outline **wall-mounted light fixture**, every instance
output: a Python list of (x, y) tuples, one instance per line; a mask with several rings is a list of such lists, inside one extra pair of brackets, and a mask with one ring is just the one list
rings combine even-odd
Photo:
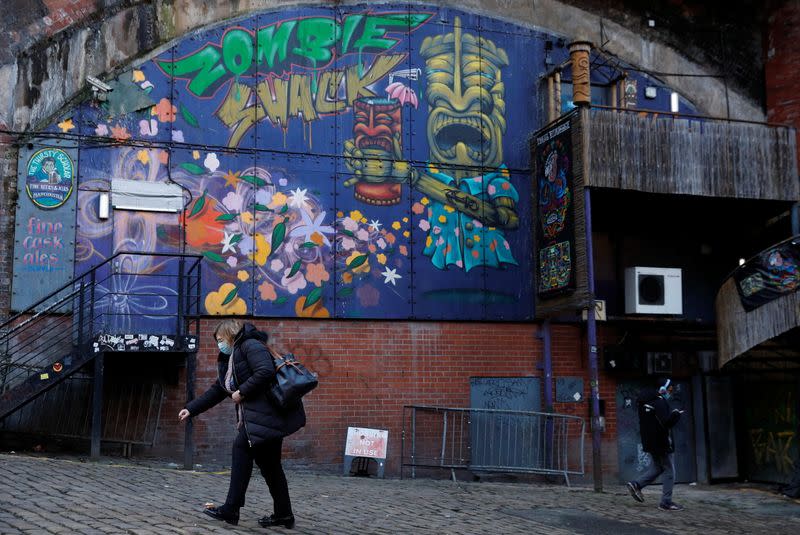
[(656, 98), (657, 94), (657, 88), (654, 86), (646, 86), (645, 89), (644, 93), (646, 98), (651, 99), (652, 99)]
[(740, 258), (739, 260), (739, 264), (740, 266), (745, 264), (746, 262), (747, 261), (743, 258)]
[(104, 220), (109, 218), (110, 212), (110, 200), (109, 193), (105, 192), (99, 194), (98, 207), (98, 218)]
[(678, 93), (673, 91), (671, 94), (670, 103), (671, 112), (675, 113), (679, 112), (679, 95)]

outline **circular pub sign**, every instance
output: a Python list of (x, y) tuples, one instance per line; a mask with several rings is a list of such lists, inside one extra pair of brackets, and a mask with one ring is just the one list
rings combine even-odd
[(53, 148), (47, 148), (38, 151), (32, 155), (27, 164), (26, 190), (29, 197), (34, 204), (43, 209), (52, 209), (57, 208), (66, 202), (73, 190), (74, 165), (70, 156), (64, 150)]

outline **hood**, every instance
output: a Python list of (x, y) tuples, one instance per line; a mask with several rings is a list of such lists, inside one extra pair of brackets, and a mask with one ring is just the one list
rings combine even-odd
[(266, 344), (268, 341), (268, 333), (258, 330), (255, 326), (250, 323), (244, 323), (242, 329), (236, 337), (233, 345), (239, 347), (245, 340), (254, 339)]
[(654, 400), (659, 397), (658, 389), (651, 387), (647, 387), (642, 389), (639, 393), (637, 400), (637, 404), (643, 404)]

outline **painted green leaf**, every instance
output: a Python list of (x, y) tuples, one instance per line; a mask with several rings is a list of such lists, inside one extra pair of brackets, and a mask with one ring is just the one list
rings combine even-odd
[(190, 173), (196, 175), (200, 175), (205, 174), (205, 169), (199, 165), (192, 162), (185, 162), (181, 164), (180, 163), (180, 167), (184, 169)]
[(304, 304), (304, 309), (310, 307), (316, 303), (321, 299), (322, 295), (322, 287), (317, 287), (312, 290), (308, 295)]
[(345, 230), (341, 230), (341, 233), (345, 235), (350, 237), (354, 237), (354, 233), (351, 231), (344, 229)]
[(288, 211), (289, 207), (288, 205), (284, 205), (280, 211), (279, 213), (282, 214), (286, 213)]
[(281, 244), (282, 244), (285, 237), (286, 230), (286, 226), (284, 222), (276, 224), (273, 230), (271, 244), (272, 242), (272, 252), (276, 251)]
[(252, 175), (246, 175), (248, 176), (244, 176), (240, 177), (240, 180), (242, 180), (252, 184), (258, 187), (259, 187), (263, 186), (267, 184), (264, 180)]
[(223, 214), (219, 216), (214, 220), (218, 221), (230, 221), (236, 218), (239, 214), (235, 213), (226, 213), (228, 214)]
[(180, 112), (187, 124), (196, 128), (199, 127), (199, 123), (196, 118), (184, 104), (180, 104)]
[(220, 255), (216, 253), (209, 251), (205, 251), (204, 253), (203, 251), (203, 256), (210, 260), (214, 262), (225, 262), (225, 259)]
[(294, 276), (299, 270), (302, 264), (302, 260), (299, 260), (295, 261), (286, 277), (288, 279)]
[(238, 287), (234, 287), (228, 294), (225, 298), (221, 304), (221, 306), (224, 306), (230, 303), (235, 298), (238, 293)]
[(351, 269), (355, 269), (362, 265), (366, 262), (368, 258), (368, 254), (364, 254), (354, 258), (348, 267)]
[(302, 244), (299, 247), (308, 249), (313, 248), (318, 246), (316, 243), (312, 242), (309, 241)]
[(202, 210), (203, 206), (205, 205), (206, 197), (207, 190), (204, 190), (203, 194), (195, 202), (193, 207), (188, 217), (192, 217)]
[(281, 296), (273, 301), (273, 305), (277, 306), (280, 305), (281, 305), (287, 302), (288, 298), (284, 296)]
[(347, 287), (341, 289), (337, 291), (337, 297), (344, 298), (346, 298), (352, 295), (354, 291), (355, 290), (351, 287)]
[(230, 241), (231, 244), (235, 244), (242, 240), (243, 238), (243, 234), (240, 233), (233, 236)]
[(161, 225), (160, 224), (157, 228), (157, 238), (163, 240), (167, 238), (167, 234), (165, 228)]
[(273, 212), (273, 210), (264, 205), (260, 204), (254, 204), (254, 208), (256, 211), (260, 211)]

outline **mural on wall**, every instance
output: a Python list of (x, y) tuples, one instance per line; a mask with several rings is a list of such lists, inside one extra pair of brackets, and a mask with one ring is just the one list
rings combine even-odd
[[(430, 6), (386, 5), (379, 7), (304, 8), (257, 14), (193, 33), (116, 78), (105, 103), (87, 101), (60, 118), (49, 130), (83, 136), (78, 170), (76, 274), (83, 272), (119, 251), (191, 252), (203, 255), (204, 313), (267, 316), (523, 320), (533, 317), (530, 156), (527, 139), (539, 126), (536, 65), (543, 64), (546, 34), (477, 15)], [(97, 200), (115, 178), (180, 184), (187, 201), (183, 213), (113, 210), (110, 219), (98, 219)], [(175, 259), (144, 257), (130, 260), (139, 264), (125, 287), (169, 290)], [(160, 304), (139, 300), (126, 306), (157, 317)]]
[(538, 295), (543, 298), (561, 294), (575, 288), (575, 260), (573, 256), (575, 251), (574, 210), (572, 203), (572, 148), (570, 122), (569, 118), (547, 130), (537, 137), (534, 152), (536, 160), (536, 182), (538, 190), (537, 222), (536, 229), (538, 260)]
[(797, 291), (800, 287), (800, 240), (793, 238), (768, 249), (738, 268), (734, 275), (742, 304), (744, 309), (748, 311), (753, 310), (783, 295)]

